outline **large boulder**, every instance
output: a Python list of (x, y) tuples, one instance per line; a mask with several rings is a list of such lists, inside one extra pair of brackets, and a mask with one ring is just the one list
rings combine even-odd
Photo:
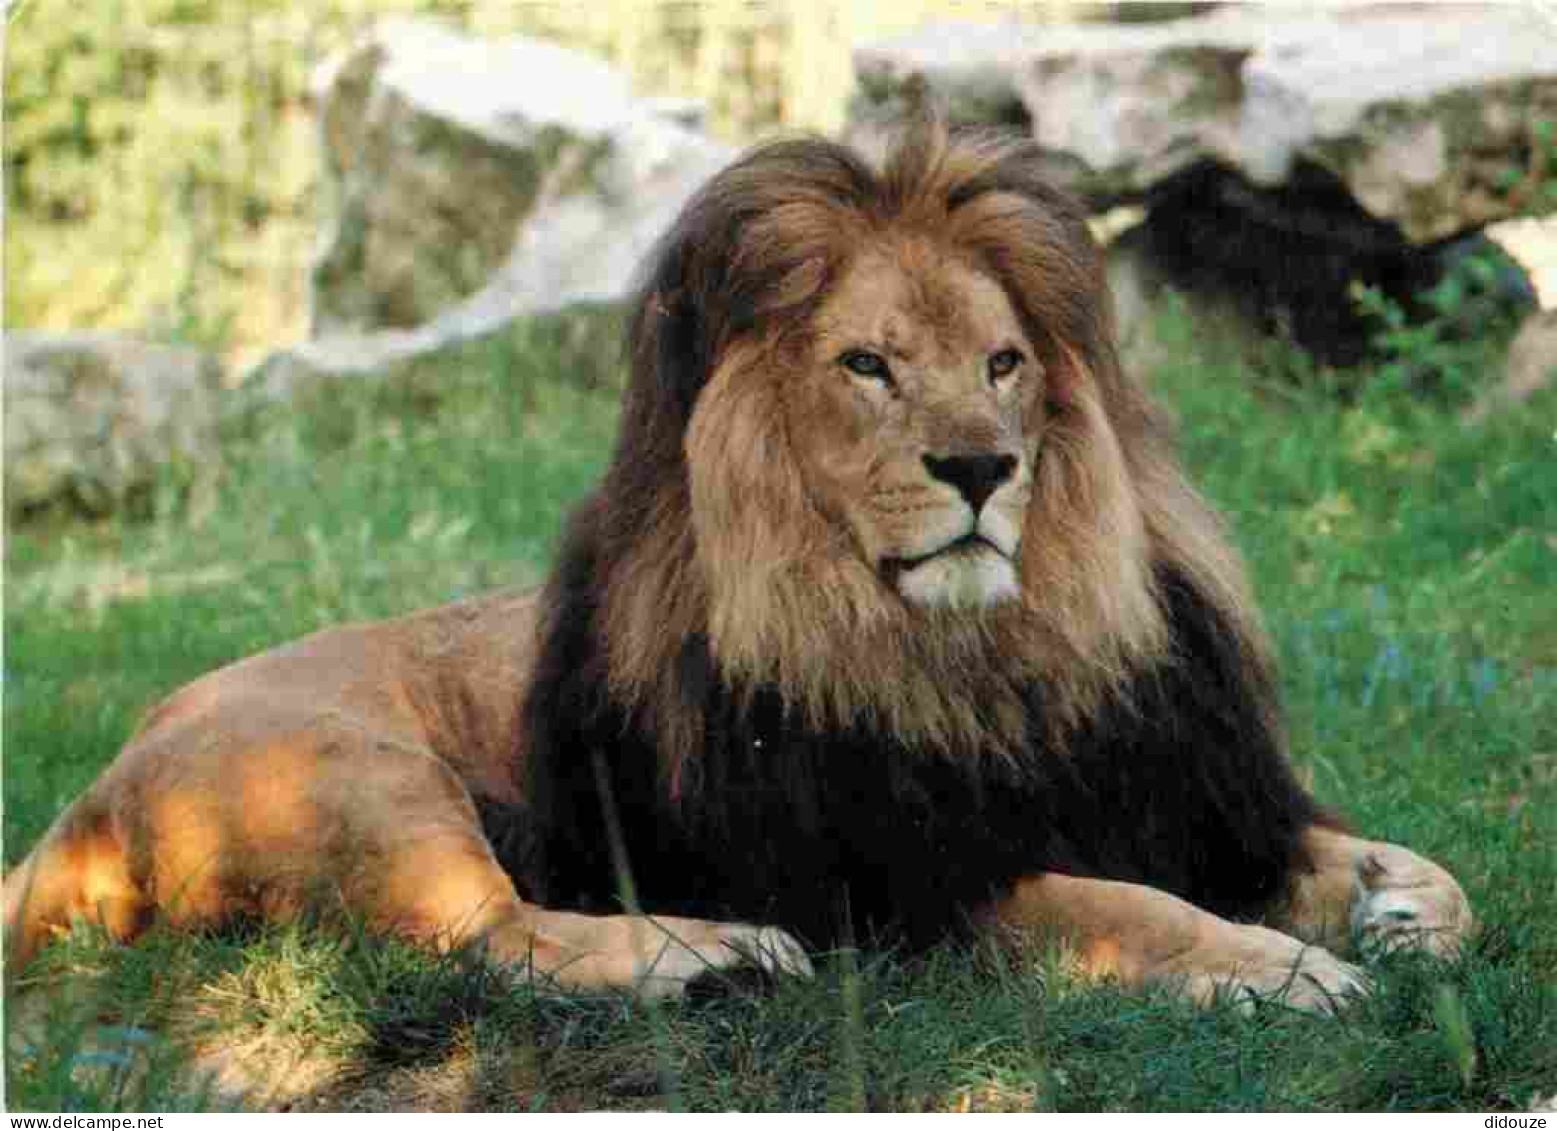
[(1215, 162), (1262, 188), (1285, 185), (1299, 166), (1312, 165), (1332, 176), (1373, 218), (1396, 225), (1412, 243), (1425, 243), (1531, 209), (1553, 192), (1557, 169), (1549, 123), (1557, 117), (1557, 21), (1539, 5), (1338, 5), (1308, 10), (1234, 6), (1203, 16), (1146, 25), (935, 25), (854, 52), (861, 91), (853, 117), (864, 130), (896, 114), (905, 98), (926, 87), (941, 97), (958, 119), (1022, 126), (1053, 155), (1053, 176), (1101, 206), (1142, 197), (1164, 180), (1204, 162)]
[(171, 464), (184, 466), (189, 481), (217, 457), (215, 426), (221, 385), (220, 364), (214, 356), (193, 348), (153, 344), (112, 332), (54, 333), (7, 331), (4, 340), (4, 395), (5, 497), (8, 513), (17, 514), (51, 503), (70, 503), (94, 513), (106, 512), (155, 484)]
[(632, 98), (626, 78), (598, 59), (546, 43), (515, 37), (487, 41), (466, 37), (432, 21), (392, 20), (378, 25), (356, 45), (321, 68), (316, 82), (330, 203), (312, 278), (311, 333), (316, 338), (437, 326), (452, 333), (481, 336), (515, 313), (555, 311), (577, 301), (611, 301), (626, 293), (635, 265), (695, 188), (732, 157), (731, 151), (682, 124), (686, 111)]
[(389, 20), (319, 70), (315, 83), (330, 200), (312, 277), (309, 339), (268, 355), (244, 375), (244, 395), (271, 401), (335, 379), (386, 379), (414, 382), (434, 393), (442, 374), (542, 344), (579, 385), (610, 381), (619, 361), (620, 302), (630, 291), (638, 264), (694, 191), (735, 153), (700, 133), (698, 106), (682, 101), (635, 99), (624, 76), (591, 56), (522, 37), (480, 41), (426, 20)]
[(273, 351), (249, 369), (231, 399), (235, 408), (249, 409), (308, 397), (313, 391), (344, 380), (391, 382), (435, 401), (450, 384), (451, 375), (485, 372), (509, 379), (519, 370), (513, 360), (526, 355), (543, 355), (556, 366), (554, 376), (577, 388), (614, 388), (622, 374), (623, 309), (616, 303), (577, 302), (552, 313), (516, 313), (499, 294), (484, 292), (428, 323), (408, 330), (391, 329), (360, 333), (341, 332)]

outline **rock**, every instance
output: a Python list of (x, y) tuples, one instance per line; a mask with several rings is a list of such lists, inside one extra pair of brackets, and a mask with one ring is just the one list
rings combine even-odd
[(476, 41), (429, 21), (393, 20), (381, 24), (315, 76), (327, 170), (336, 204), (321, 236), (311, 295), (311, 339), (270, 355), (248, 372), (242, 383), (245, 395), (274, 401), (325, 380), (382, 377), (422, 383), (432, 392), (440, 375), (543, 341), (571, 381), (586, 386), (615, 381), (619, 360), (620, 301), (630, 292), (637, 266), (693, 192), (735, 155), (696, 130), (702, 108), (686, 100), (636, 100), (623, 77), (598, 59), (524, 38)]
[(1547, 310), (1529, 317), (1521, 326), (1508, 350), (1503, 380), (1477, 400), (1463, 415), (1466, 423), (1478, 423), (1496, 411), (1522, 403), (1557, 381), (1557, 310)]
[(4, 418), (6, 509), (13, 515), (60, 501), (102, 514), (156, 483), (170, 463), (197, 471), (217, 458), (215, 425), (221, 385), (220, 365), (215, 357), (197, 349), (154, 344), (110, 332), (56, 333), (7, 331), (4, 340), (5, 413)]
[(487, 372), (504, 380), (521, 370), (512, 363), (515, 357), (541, 354), (556, 364), (558, 378), (581, 388), (612, 388), (620, 378), (623, 309), (615, 304), (578, 302), (552, 314), (516, 315), (504, 306), (472, 301), (419, 328), (360, 334), (339, 333), (272, 352), (245, 373), (233, 401), (241, 406), (258, 407), (303, 399), (320, 386), (346, 380), (392, 381), (436, 399), (453, 374)]
[[(1164, 286), (1188, 295), (1193, 309), (1294, 340), (1323, 363), (1346, 365), (1367, 360), (1378, 326), (1357, 307), (1355, 287), (1362, 284), (1392, 299), (1414, 323), (1440, 314), (1420, 298), (1469, 253), (1488, 250), (1480, 230), (1499, 217), (1557, 204), (1557, 24), (1533, 7), (1395, 4), (1334, 6), (1305, 11), (1233, 6), (1202, 16), (1134, 26), (1017, 24), (929, 28), (855, 53), (861, 88), (852, 132), (866, 137), (929, 90), (955, 121), (1020, 128), (1035, 137), (1049, 156), (1048, 174), (1101, 209), (1124, 202), (1144, 206), (1145, 221), (1110, 250), (1127, 340), (1133, 311)], [(1530, 278), (1517, 263), (1499, 262), (1491, 293), (1475, 295), (1445, 333), (1466, 336), (1535, 305)]]
[(1557, 214), (1544, 217), (1526, 217), (1487, 226), (1486, 234), (1509, 252), (1527, 271), (1536, 290), (1540, 307), (1544, 309), (1557, 309)]
[(941, 97), (955, 120), (1023, 127), (1053, 155), (1052, 176), (1101, 207), (1140, 197), (1171, 176), (1208, 161), (1233, 169), (1254, 186), (1284, 186), (1306, 165), (1326, 171), (1375, 219), (1395, 224), (1412, 243), (1426, 243), (1551, 202), (1557, 167), (1547, 123), (1557, 117), (1557, 22), (1538, 5), (1338, 5), (1309, 11), (1234, 6), (1203, 16), (1146, 25), (940, 25), (855, 50), (861, 93), (853, 114), (857, 130), (868, 132), (923, 86)]
[(1335, 174), (1371, 215), (1395, 222), (1412, 242), (1424, 243), (1527, 211), (1557, 184), (1557, 155), (1547, 130), (1557, 113), (1557, 17), (1528, 5), (1428, 5), (1405, 11), (1384, 5), (1348, 16), (1339, 10), (1334, 34), (1301, 50), (1257, 53), (1242, 72), (1247, 91), (1240, 138), (1244, 167), (1253, 180), (1267, 185), (1283, 180), (1296, 161), (1309, 160)]
[[(695, 106), (634, 100), (625, 78), (601, 61), (554, 45), (517, 37), (488, 41), (471, 39), (430, 21), (392, 20), (378, 25), (358, 44), (323, 67), (315, 80), (332, 204), (312, 277), (311, 334), (318, 338), (396, 330), (481, 336), (513, 313), (558, 310), (574, 301), (611, 301), (626, 293), (636, 264), (692, 191), (734, 154), (677, 121), (695, 114)], [(382, 347), (394, 353), (410, 342), (391, 337)]]

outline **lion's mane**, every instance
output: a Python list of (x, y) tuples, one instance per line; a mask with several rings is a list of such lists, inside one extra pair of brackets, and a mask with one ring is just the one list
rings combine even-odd
[[(1041, 153), (1029, 143), (955, 137), (929, 120), (912, 128), (878, 168), (847, 147), (822, 140), (786, 141), (758, 149), (716, 177), (689, 205), (649, 259), (629, 328), (630, 373), (616, 452), (600, 489), (575, 512), (543, 600), (539, 660), (524, 708), (519, 775), (525, 804), (505, 854), (524, 891), (555, 906), (615, 906), (625, 878), (648, 909), (765, 920), (822, 940), (891, 924), (930, 938), (1019, 875), (1051, 870), (1151, 882), (1223, 912), (1246, 912), (1273, 896), (1300, 860), (1297, 834), (1316, 814), (1284, 762), (1271, 669), (1236, 556), (1178, 467), (1167, 422), (1117, 361), (1101, 256), (1075, 203), (1043, 182)], [(1022, 540), (1021, 599), (975, 614), (911, 607), (886, 587), (806, 495), (785, 428), (785, 361), (854, 252), (874, 234), (895, 230), (924, 234), (1002, 284), (1049, 374), (1049, 418)], [(1254, 863), (1235, 874), (1196, 847), (1234, 835)], [(733, 365), (743, 378), (709, 387), (712, 374)]]

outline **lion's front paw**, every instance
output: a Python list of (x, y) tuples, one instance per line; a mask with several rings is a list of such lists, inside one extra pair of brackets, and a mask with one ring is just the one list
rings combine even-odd
[(755, 967), (769, 975), (786, 975), (810, 978), (813, 973), (813, 967), (804, 947), (791, 935), (779, 928), (732, 925), (722, 929), (724, 948), (742, 964)]
[(634, 987), (642, 997), (680, 997), (691, 984), (754, 973), (765, 980), (787, 975), (809, 977), (813, 967), (802, 945), (784, 930), (772, 927), (661, 918), (647, 920), (655, 933), (648, 948), (641, 947)]
[(1333, 1014), (1349, 1000), (1366, 995), (1372, 987), (1366, 974), (1359, 968), (1337, 958), (1328, 951), (1268, 928), (1227, 924), (1232, 932), (1217, 940), (1218, 946), (1193, 951), (1178, 964), (1183, 968), (1182, 992), (1201, 1004), (1233, 999), (1247, 1012), (1258, 1003), (1268, 1001), (1311, 1012)]
[(1443, 868), (1401, 847), (1381, 844), (1360, 856), (1356, 865), (1353, 901), (1350, 914), (1352, 931), (1363, 953), (1385, 953), (1400, 948), (1419, 948), (1444, 958), (1456, 954), (1476, 923), (1461, 886)]

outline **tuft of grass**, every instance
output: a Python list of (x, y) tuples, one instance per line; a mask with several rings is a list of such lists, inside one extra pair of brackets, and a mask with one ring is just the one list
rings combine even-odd
[[(1150, 379), (1181, 420), (1185, 459), (1245, 550), (1283, 667), (1295, 759), (1317, 793), (1372, 835), (1403, 842), (1442, 861), (1464, 881), (1485, 930), (1457, 961), (1394, 954), (1374, 965), (1379, 991), (1337, 1020), (1265, 1008), (1253, 1017), (1071, 981), (1059, 965), (1037, 970), (949, 949), (918, 958), (849, 949), (822, 958), (817, 979), (650, 1009), (614, 995), (562, 995), (455, 957), (437, 958), (348, 925), (243, 926), (201, 937), (156, 931), (134, 948), (110, 947), (83, 931), (55, 947), (7, 1004), (7, 1089), (14, 1109), (625, 1110), (1516, 1110), (1557, 1089), (1557, 676), (1557, 394), (1467, 430), (1440, 396), (1363, 392), (1278, 348), (1252, 361), (1167, 310), (1158, 331), (1166, 359)], [(131, 519), (25, 527), (8, 537), (4, 739), (6, 860), (13, 863), (163, 694), (212, 667), (340, 620), (388, 615), (544, 575), (564, 514), (599, 475), (615, 420), (614, 398), (557, 381), (558, 352), (540, 340), (529, 350), (499, 343), (429, 387), (332, 389), (303, 409), (235, 424), (208, 500), (181, 493)]]

